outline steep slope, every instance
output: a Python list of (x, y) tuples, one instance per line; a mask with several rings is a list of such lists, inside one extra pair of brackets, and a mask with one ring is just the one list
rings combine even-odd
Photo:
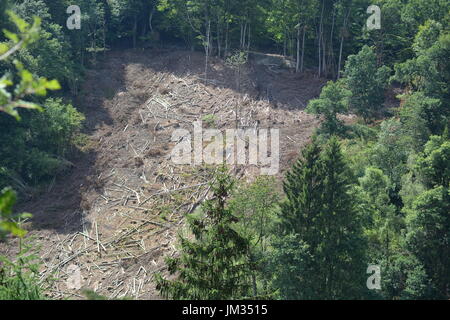
[[(209, 194), (209, 184), (214, 168), (210, 166), (174, 165), (170, 155), (175, 143), (171, 141), (173, 130), (183, 128), (192, 131), (192, 122), (208, 117), (210, 125), (222, 130), (235, 128), (235, 106), (239, 105), (239, 127), (280, 128), (281, 169), (278, 175), (281, 181), (282, 173), (294, 160), (318, 124), (318, 120), (302, 111), (308, 100), (317, 95), (324, 81), (309, 75), (295, 75), (286, 70), (276, 70), (253, 64), (246, 67), (242, 76), (242, 94), (235, 91), (236, 73), (219, 60), (212, 59), (208, 80), (203, 79), (203, 54), (184, 51), (155, 50), (142, 52), (129, 51), (108, 53), (88, 75), (77, 104), (86, 115), (86, 132), (89, 141), (85, 151), (73, 159), (74, 167), (64, 177), (60, 177), (42, 194), (26, 203), (23, 209), (32, 212), (35, 216), (29, 227), (45, 263), (42, 279), (52, 274), (58, 279), (49, 290), (54, 298), (70, 297), (82, 298), (79, 287), (92, 289), (111, 298), (128, 296), (140, 299), (158, 299), (151, 277), (155, 271), (165, 271), (164, 257), (175, 254), (176, 235), (183, 223), (183, 215), (194, 210)], [(253, 165), (233, 167), (233, 173), (241, 179), (252, 180), (259, 172), (258, 167)], [(271, 97), (263, 96), (260, 83), (272, 89)], [(80, 271), (82, 281), (78, 284), (75, 269)]]

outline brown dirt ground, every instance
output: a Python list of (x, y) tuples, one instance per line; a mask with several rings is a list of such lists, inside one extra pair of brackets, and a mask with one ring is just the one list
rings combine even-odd
[[(212, 168), (207, 166), (197, 167), (174, 165), (169, 158), (173, 145), (171, 134), (175, 128), (186, 128), (192, 132), (192, 122), (213, 113), (218, 129), (235, 128), (235, 105), (240, 100), (240, 127), (252, 126), (259, 121), (259, 128), (280, 128), (281, 171), (278, 177), (280, 182), (283, 173), (297, 158), (300, 150), (309, 140), (320, 121), (303, 111), (308, 101), (318, 95), (325, 81), (310, 74), (297, 75), (285, 70), (275, 70), (250, 63), (243, 72), (241, 95), (235, 91), (235, 73), (220, 60), (212, 58), (207, 84), (202, 80), (204, 57), (200, 52), (156, 50), (109, 52), (94, 69), (88, 72), (86, 81), (76, 104), (86, 116), (86, 133), (89, 137), (89, 149), (78, 153), (73, 161), (75, 167), (58, 179), (44, 193), (24, 204), (21, 209), (34, 213), (33, 221), (27, 225), (45, 263), (42, 273), (42, 280), (52, 274), (58, 279), (47, 291), (54, 298), (83, 298), (80, 290), (67, 288), (68, 266), (79, 266), (83, 278), (82, 285), (110, 298), (131, 297), (138, 299), (159, 299), (151, 275), (157, 271), (166, 272), (164, 258), (175, 254), (176, 236), (187, 212), (192, 212), (209, 194), (208, 182), (211, 178)], [(254, 166), (241, 166), (233, 171), (241, 180), (252, 180), (260, 171)], [(16, 246), (9, 246), (6, 251), (13, 252)]]

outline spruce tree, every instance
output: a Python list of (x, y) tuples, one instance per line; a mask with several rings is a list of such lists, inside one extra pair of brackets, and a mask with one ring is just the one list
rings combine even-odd
[(310, 234), (310, 225), (318, 214), (322, 205), (320, 197), (323, 189), (321, 176), (320, 159), (321, 148), (315, 136), (312, 142), (302, 151), (302, 157), (293, 166), (291, 171), (287, 172), (283, 186), (284, 191), (286, 195), (286, 200), (281, 205), (281, 221), (280, 228), (283, 233), (299, 233), (305, 235)]
[(287, 175), (285, 185), (286, 201), (282, 206), (280, 214), (281, 227), (288, 232), (274, 241), (275, 250), (273, 264), (276, 271), (274, 285), (278, 287), (283, 299), (348, 299), (361, 298), (365, 289), (365, 267), (364, 263), (365, 243), (362, 234), (362, 225), (351, 192), (353, 177), (340, 149), (340, 146), (336, 138), (332, 138), (323, 148), (315, 141), (304, 150), (303, 159), (298, 161)]
[(322, 166), (324, 174), (324, 187), (322, 200), (323, 206), (320, 217), (317, 221), (316, 227), (322, 235), (317, 251), (318, 265), (322, 279), (326, 299), (350, 299), (361, 298), (366, 286), (366, 267), (364, 263), (366, 245), (363, 235), (360, 213), (356, 211), (354, 197), (351, 190), (354, 183), (353, 175), (344, 159), (339, 143), (336, 138), (332, 138), (328, 143), (322, 154)]
[(176, 280), (166, 280), (160, 274), (156, 275), (157, 288), (163, 297), (180, 300), (210, 300), (233, 299), (245, 297), (250, 290), (249, 275), (250, 266), (247, 256), (249, 245), (249, 241), (235, 230), (233, 226), (239, 219), (226, 207), (226, 201), (233, 186), (233, 181), (226, 172), (225, 168), (221, 168), (216, 176), (215, 181), (211, 186), (214, 194), (213, 198), (204, 202), (202, 206), (202, 217), (189, 217), (188, 222), (188, 227), (193, 236), (180, 236), (180, 256), (173, 258), (168, 258), (167, 263), (170, 274), (179, 276)]

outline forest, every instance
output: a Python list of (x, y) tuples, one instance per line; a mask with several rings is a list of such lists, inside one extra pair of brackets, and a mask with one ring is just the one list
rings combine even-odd
[[(0, 300), (94, 299), (249, 300), (450, 300), (450, 1), (446, 0), (21, 0), (0, 0)], [(202, 145), (203, 163), (175, 163), (173, 148), (191, 151), (191, 135)], [(255, 163), (265, 151), (279, 161), (280, 171), (273, 175), (259, 174), (267, 163)], [(228, 130), (236, 130), (237, 150), (221, 149), (219, 156), (215, 147), (229, 141)], [(199, 141), (194, 122), (200, 121), (205, 129)], [(271, 150), (262, 135), (271, 128)], [(275, 132), (279, 132), (279, 144), (275, 144)]]

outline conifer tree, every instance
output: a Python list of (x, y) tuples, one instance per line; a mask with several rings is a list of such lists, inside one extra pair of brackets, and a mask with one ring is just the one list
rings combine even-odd
[(309, 224), (318, 214), (321, 207), (322, 182), (320, 176), (321, 172), (320, 167), (320, 155), (321, 149), (316, 137), (302, 152), (302, 158), (297, 161), (286, 175), (284, 183), (284, 191), (287, 197), (286, 201), (281, 204), (282, 209), (280, 218), (282, 222), (280, 226), (281, 230), (287, 233), (299, 233), (304, 235), (308, 234)]
[(179, 257), (167, 259), (169, 273), (178, 275), (178, 279), (171, 281), (164, 278), (160, 275), (156, 275), (157, 287), (163, 297), (174, 299), (208, 300), (233, 299), (245, 297), (250, 290), (249, 275), (250, 266), (247, 257), (249, 241), (238, 233), (232, 226), (239, 220), (226, 206), (226, 201), (233, 186), (233, 181), (226, 172), (225, 168), (221, 168), (211, 186), (214, 194), (213, 198), (204, 202), (202, 206), (202, 217), (191, 217), (188, 221), (188, 227), (194, 238), (180, 235), (181, 250)]
[(322, 236), (317, 248), (318, 264), (324, 287), (325, 299), (336, 299), (361, 298), (365, 288), (365, 254), (366, 244), (363, 235), (360, 213), (356, 211), (354, 196), (352, 195), (353, 175), (344, 159), (339, 142), (336, 138), (332, 138), (328, 143), (322, 155), (324, 175), (324, 187), (322, 200), (323, 204), (320, 217), (317, 221), (317, 227)]
[(323, 148), (315, 141), (305, 149), (302, 160), (298, 161), (287, 176), (285, 184), (286, 202), (282, 205), (280, 217), (284, 228), (290, 233), (274, 242), (275, 250), (274, 256), (275, 284), (285, 299), (342, 299), (361, 298), (364, 292), (365, 280), (364, 250), (366, 245), (362, 235), (361, 221), (355, 209), (355, 204), (350, 191), (353, 183), (352, 175), (344, 159), (337, 138), (332, 138)]

